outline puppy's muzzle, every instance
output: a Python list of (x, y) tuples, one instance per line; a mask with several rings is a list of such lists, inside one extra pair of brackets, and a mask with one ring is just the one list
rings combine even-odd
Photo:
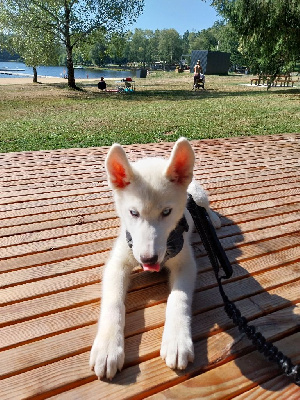
[(155, 255), (151, 257), (143, 256), (140, 257), (141, 259), (142, 264), (152, 265), (157, 263), (158, 259), (158, 255)]

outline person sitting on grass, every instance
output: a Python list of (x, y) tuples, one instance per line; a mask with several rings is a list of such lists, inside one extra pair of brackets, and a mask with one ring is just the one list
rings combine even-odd
[(102, 91), (105, 91), (106, 89), (106, 82), (104, 81), (104, 77), (101, 77), (99, 82), (98, 83), (98, 89)]

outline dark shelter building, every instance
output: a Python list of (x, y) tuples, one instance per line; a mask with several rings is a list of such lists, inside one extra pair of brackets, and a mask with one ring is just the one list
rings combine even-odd
[(199, 59), (203, 70), (203, 73), (209, 75), (227, 75), (230, 67), (230, 53), (222, 52), (218, 51), (198, 50), (193, 50), (191, 54), (190, 72), (194, 72), (194, 66)]

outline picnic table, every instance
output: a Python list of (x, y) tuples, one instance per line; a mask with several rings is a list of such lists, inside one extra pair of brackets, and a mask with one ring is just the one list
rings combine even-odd
[[(168, 292), (167, 273), (150, 274), (137, 267), (132, 273), (130, 289), (126, 299), (125, 366), (112, 381), (98, 381), (88, 365), (90, 348), (95, 335), (100, 303), (100, 292), (103, 267), (119, 229), (119, 220), (114, 209), (112, 193), (107, 185), (104, 162), (108, 147), (94, 148), (12, 153), (0, 154), (1, 183), (0, 202), (0, 380), (0, 400), (36, 399), (69, 400), (132, 399), (259, 399), (299, 399), (299, 387), (282, 375), (276, 366), (264, 358), (226, 316), (208, 257), (196, 232), (192, 238), (198, 269), (193, 306), (192, 330), (195, 347), (195, 361), (184, 371), (174, 371), (165, 366), (159, 355)], [(257, 328), (296, 364), (300, 362), (300, 334), (299, 330), (300, 308), (300, 253), (299, 240), (300, 196), (299, 183), (300, 133), (278, 135), (192, 141), (196, 156), (195, 176), (209, 192), (212, 208), (221, 216), (222, 226), (217, 233), (235, 272), (224, 286), (226, 293)], [(137, 144), (124, 147), (132, 160), (147, 156), (166, 156), (172, 147), (171, 143), (164, 142), (156, 144)]]
[(293, 79), (293, 77), (290, 74), (286, 75), (278, 75), (274, 77), (273, 75), (261, 75), (254, 77), (253, 76), (250, 80), (252, 86), (253, 82), (256, 85), (261, 85), (259, 84), (277, 86), (279, 83), (281, 87), (283, 86), (287, 86), (287, 88), (290, 84), (293, 88), (295, 82), (296, 83), (300, 80), (296, 79)]

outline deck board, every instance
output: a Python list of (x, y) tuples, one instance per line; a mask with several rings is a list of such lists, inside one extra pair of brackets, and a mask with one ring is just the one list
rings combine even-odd
[[(0, 381), (0, 399), (83, 399), (170, 399), (223, 398), (248, 399), (265, 398), (299, 399), (300, 389), (281, 375), (276, 367), (263, 359), (226, 316), (208, 257), (197, 235), (193, 233), (192, 238), (198, 269), (193, 305), (192, 329), (196, 358), (184, 372), (172, 371), (166, 367), (159, 354), (168, 291), (167, 274), (148, 274), (137, 268), (133, 273), (126, 301), (125, 352), (125, 367), (111, 382), (98, 381), (88, 367), (89, 352), (95, 334), (100, 302), (100, 291), (103, 268), (119, 228), (119, 220), (114, 209), (112, 194), (107, 185), (104, 168), (104, 161), (108, 147), (83, 149), (70, 149), (0, 154)], [(278, 135), (192, 141), (196, 156), (195, 176), (209, 192), (212, 208), (219, 213), (222, 223), (218, 236), (233, 266), (234, 274), (224, 285), (226, 292), (250, 321), (296, 363), (300, 361), (299, 345), (300, 297), (300, 242), (299, 237), (300, 215), (300, 134)], [(166, 143), (125, 146), (131, 160), (147, 156), (167, 156), (173, 144)]]

